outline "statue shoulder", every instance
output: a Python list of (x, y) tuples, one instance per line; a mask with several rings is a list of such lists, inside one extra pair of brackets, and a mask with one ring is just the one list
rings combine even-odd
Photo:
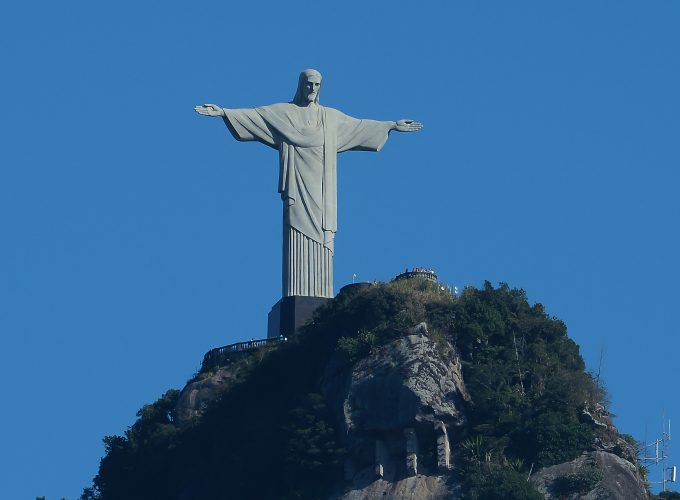
[(338, 110), (334, 108), (328, 107), (322, 107), (324, 113), (326, 117), (329, 122), (334, 123), (339, 123), (343, 121), (347, 118), (347, 115)]
[(290, 103), (277, 103), (268, 105), (260, 106), (255, 109), (260, 110), (266, 110), (272, 112), (285, 112), (290, 110), (294, 105)]
[(340, 111), (334, 108), (324, 106), (320, 106), (327, 114), (331, 114), (337, 116), (343, 116), (343, 113)]
[(341, 111), (334, 108), (326, 107), (325, 109), (325, 113), (329, 120), (334, 122), (338, 124), (357, 121), (357, 119), (351, 116), (346, 114)]
[(285, 117), (289, 117), (295, 114), (298, 107), (292, 103), (276, 103), (271, 105), (261, 106), (256, 109), (261, 116), (267, 117), (271, 117), (273, 116), (281, 118)]

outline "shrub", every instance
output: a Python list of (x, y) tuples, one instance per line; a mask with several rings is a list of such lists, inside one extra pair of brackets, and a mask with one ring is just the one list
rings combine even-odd
[(603, 478), (603, 474), (600, 469), (593, 465), (590, 465), (579, 468), (576, 472), (555, 478), (552, 488), (554, 493), (559, 496), (566, 496), (578, 493), (584, 493), (593, 489)]
[(533, 483), (527, 481), (526, 474), (518, 472), (510, 468), (498, 468), (486, 473), (477, 473), (472, 475), (471, 480), (468, 486), (468, 498), (475, 500), (542, 500), (543, 496), (537, 491)]

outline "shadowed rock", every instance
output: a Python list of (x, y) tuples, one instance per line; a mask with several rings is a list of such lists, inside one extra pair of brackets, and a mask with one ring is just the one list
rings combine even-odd
[[(346, 479), (353, 484), (346, 493), (337, 497), (346, 500), (377, 498), (450, 498), (453, 486), (447, 485), (447, 477), (439, 474), (451, 469), (452, 453), (447, 429), (463, 425), (466, 420), (461, 405), (470, 399), (463, 381), (460, 361), (454, 349), (447, 343), (437, 343), (427, 335), (427, 325), (421, 323), (406, 336), (389, 343), (357, 363), (347, 377), (336, 406), (342, 413), (340, 421), (344, 422), (348, 458), (345, 465)], [(331, 389), (326, 393), (337, 399), (339, 395)]]

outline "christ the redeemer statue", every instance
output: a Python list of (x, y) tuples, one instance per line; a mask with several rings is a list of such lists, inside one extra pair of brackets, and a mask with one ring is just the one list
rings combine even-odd
[(319, 105), (319, 95), (322, 77), (318, 71), (309, 69), (300, 74), (297, 90), (292, 102), (247, 109), (228, 109), (212, 104), (207, 104), (193, 108), (201, 115), (222, 117), (232, 135), (239, 141), (258, 141), (279, 151), (280, 163), (278, 190), (283, 200), (283, 296), (333, 297), (333, 267), (334, 239), (337, 228), (336, 158), (338, 153), (350, 150), (379, 151), (387, 140), (390, 131), (413, 132), (422, 129), (422, 124), (411, 120), (381, 121), (358, 119), (346, 115), (337, 110)]

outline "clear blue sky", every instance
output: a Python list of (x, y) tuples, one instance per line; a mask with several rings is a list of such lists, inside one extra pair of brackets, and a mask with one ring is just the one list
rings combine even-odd
[(357, 117), (383, 119), (416, 118), (426, 125), (420, 134), (393, 134), (382, 153), (346, 153), (339, 158), (339, 231), (336, 242), (336, 289), (351, 280), (388, 280), (408, 266), (430, 266), (450, 285), (508, 282), (566, 322), (590, 369), (596, 369), (604, 347), (603, 370), (620, 430), (640, 438), (658, 433), (662, 410), (680, 420), (680, 402), (677, 397), (680, 180), (680, 1), (358, 2), (163, 2), (5, 2), (0, 9), (0, 339), (0, 375), (3, 385), (0, 415), (0, 499), (77, 497), (97, 471), (104, 435), (123, 433), (140, 407), (191, 377), (209, 348), (265, 335), (267, 311), (279, 299), (281, 218), (275, 150), (234, 141), (220, 120), (196, 116), (191, 107), (206, 102), (242, 108), (291, 100), (299, 71), (313, 66), (325, 74), (321, 102)]

